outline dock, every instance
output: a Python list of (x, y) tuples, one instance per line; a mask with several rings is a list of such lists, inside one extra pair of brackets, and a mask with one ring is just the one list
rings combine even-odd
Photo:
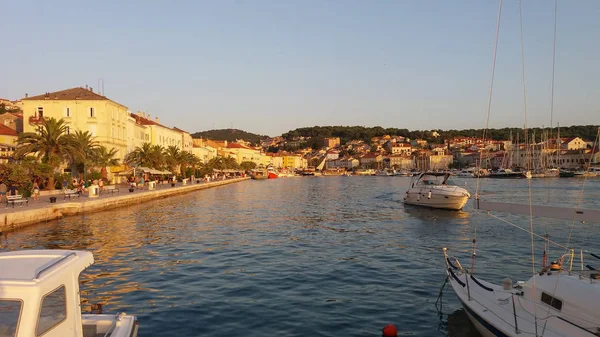
[[(129, 185), (118, 185), (119, 193), (102, 193), (95, 197), (89, 197), (87, 191), (77, 198), (68, 198), (64, 201), (62, 190), (45, 192), (37, 201), (30, 197), (27, 205), (21, 204), (13, 206), (3, 203), (0, 207), (0, 232), (12, 231), (18, 228), (35, 224), (59, 219), (68, 216), (113, 209), (125, 206), (142, 203), (146, 201), (164, 198), (172, 196), (235, 183), (250, 179), (249, 177), (231, 179), (197, 183), (184, 185), (180, 182), (173, 187), (169, 184), (158, 185), (155, 190), (148, 190), (147, 186), (143, 189), (137, 189), (133, 192), (128, 192)], [(55, 203), (50, 202), (51, 197), (57, 198)]]

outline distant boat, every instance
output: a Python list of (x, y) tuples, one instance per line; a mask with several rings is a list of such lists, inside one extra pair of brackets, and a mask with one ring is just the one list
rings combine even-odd
[(339, 176), (344, 175), (345, 171), (346, 173), (345, 169), (341, 168), (330, 168), (322, 171), (322, 175), (325, 176)]
[(254, 169), (256, 170), (252, 170), (250, 175), (251, 179), (260, 180), (268, 179), (268, 173), (266, 170)]
[[(486, 177), (492, 178), (511, 179), (515, 179), (526, 178), (526, 173), (519, 171), (513, 171), (510, 169), (502, 169), (491, 173)], [(532, 174), (528, 171), (530, 176)]]
[(455, 210), (459, 210), (463, 208), (470, 197), (470, 193), (465, 189), (448, 183), (449, 173), (440, 173), (430, 172), (428, 173), (422, 173), (412, 182), (411, 187), (405, 192), (404, 203), (407, 204), (435, 208)]
[(274, 179), (279, 177), (279, 173), (276, 171), (272, 165), (268, 165), (270, 166), (267, 166), (268, 179)]

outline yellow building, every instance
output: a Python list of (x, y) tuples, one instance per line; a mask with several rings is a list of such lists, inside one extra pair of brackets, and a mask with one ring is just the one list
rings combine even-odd
[(13, 153), (16, 148), (16, 144), (18, 137), (16, 131), (4, 125), (0, 124), (0, 163), (6, 163), (13, 159)]
[(293, 169), (300, 169), (305, 168), (308, 166), (307, 161), (306, 159), (300, 156), (288, 155), (284, 156), (283, 157), (283, 166), (284, 168)]
[(191, 135), (187, 132), (176, 127), (172, 129), (177, 131), (181, 134), (182, 140), (182, 146), (181, 150), (187, 152), (192, 153), (193, 144), (193, 140)]
[(196, 146), (192, 148), (192, 153), (200, 159), (202, 163), (206, 164), (207, 162), (216, 157), (217, 157), (217, 149), (214, 148), (210, 146), (204, 146), (200, 147), (200, 146), (196, 147)]
[[(263, 164), (262, 159), (263, 156), (259, 150), (246, 146), (236, 143), (229, 143), (225, 149), (223, 149), (225, 155), (235, 158), (238, 164), (240, 164), (243, 162), (248, 161), (256, 163), (258, 165)], [(270, 158), (269, 161), (270, 164)]]
[(141, 147), (143, 143), (149, 142), (151, 141), (150, 136), (151, 136), (149, 127), (145, 125), (141, 124), (134, 114), (130, 114), (128, 117), (128, 121), (126, 126), (127, 144), (127, 153), (133, 152), (137, 147)]
[(153, 145), (159, 145), (165, 148), (172, 146), (178, 147), (180, 151), (183, 150), (183, 141), (181, 132), (163, 125), (159, 123), (159, 118), (155, 117), (153, 121), (150, 115), (142, 112), (137, 112), (137, 114), (132, 114), (131, 117), (133, 117), (138, 124), (143, 125), (147, 127), (150, 140), (148, 141)]
[(118, 150), (116, 157), (122, 161), (127, 152), (127, 122), (129, 114), (126, 107), (92, 91), (93, 90), (79, 87), (31, 97), (26, 97), (22, 100), (23, 108), (23, 132), (36, 132), (44, 118), (64, 119), (70, 133), (79, 130), (83, 132), (88, 131), (94, 136), (99, 143), (109, 149), (114, 148)]

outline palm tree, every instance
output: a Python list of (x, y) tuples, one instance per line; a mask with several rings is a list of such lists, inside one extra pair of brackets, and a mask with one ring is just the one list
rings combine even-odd
[[(73, 161), (77, 158), (82, 158), (84, 155), (73, 136), (68, 134), (68, 127), (62, 119), (48, 118), (50, 119), (44, 119), (37, 133), (32, 132), (20, 134), (17, 142), (18, 147), (14, 155), (21, 156), (28, 154), (36, 154), (37, 158), (41, 160), (42, 163), (51, 165), (55, 169), (66, 161)], [(54, 189), (54, 176), (50, 173), (47, 189)]]
[(191, 166), (194, 170), (195, 171), (197, 167), (201, 162), (199, 158), (195, 155), (191, 153), (186, 151), (182, 151), (180, 155), (181, 171), (184, 179), (185, 177), (186, 179), (186, 169)]
[(153, 145), (149, 142), (145, 142), (140, 146), (136, 147), (133, 151), (127, 154), (125, 158), (125, 163), (129, 165), (136, 166), (141, 166), (158, 169), (162, 166), (163, 158), (163, 148), (158, 145)]
[(93, 152), (93, 161), (94, 165), (101, 167), (101, 174), (103, 179), (107, 180), (107, 171), (106, 166), (114, 166), (119, 165), (119, 159), (113, 157), (117, 156), (118, 151), (116, 148), (112, 148), (109, 150), (104, 146), (100, 146)]
[(167, 147), (164, 151), (165, 161), (171, 172), (176, 173), (177, 171), (178, 166), (180, 166), (182, 157), (182, 154), (178, 147), (172, 145)]
[(88, 131), (83, 132), (78, 129), (72, 136), (80, 149), (83, 155), (81, 158), (75, 158), (74, 163), (78, 168), (78, 172), (81, 167), (80, 173), (85, 173), (88, 167), (93, 164), (95, 151), (99, 148), (100, 144), (96, 141), (94, 136)]

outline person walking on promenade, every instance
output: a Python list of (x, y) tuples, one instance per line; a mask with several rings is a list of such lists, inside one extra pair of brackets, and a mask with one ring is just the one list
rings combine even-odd
[(32, 188), (32, 191), (34, 200), (38, 200), (40, 191), (40, 189), (39, 185), (37, 181), (34, 181)]
[(64, 180), (63, 181), (62, 187), (63, 185), (63, 190), (66, 190), (68, 186), (68, 183), (66, 179)]
[(6, 193), (8, 189), (7, 185), (6, 185), (3, 180), (1, 183), (0, 181), (0, 202), (2, 202), (6, 201)]

